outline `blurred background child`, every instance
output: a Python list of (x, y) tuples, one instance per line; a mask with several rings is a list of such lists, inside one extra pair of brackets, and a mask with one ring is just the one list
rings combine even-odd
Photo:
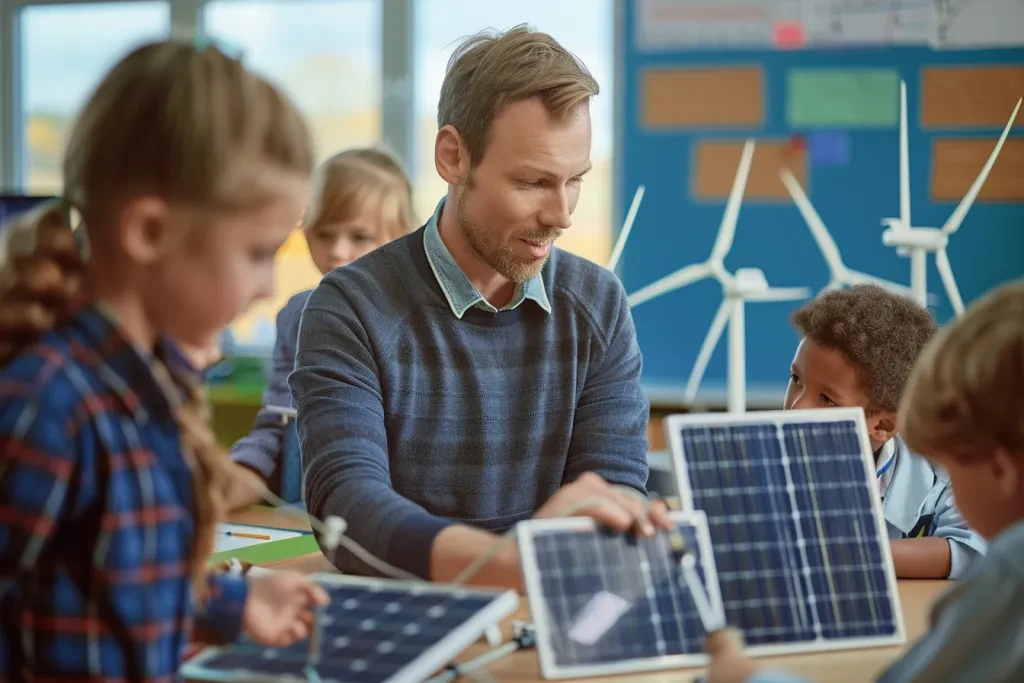
[[(414, 227), (410, 182), (397, 162), (385, 151), (374, 148), (357, 148), (338, 153), (323, 163), (316, 172), (310, 204), (303, 217), (302, 226), (312, 260), (322, 274), (344, 266), (384, 244), (411, 231)], [(250, 433), (234, 444), (230, 454), (235, 462), (254, 473), (274, 492), (291, 502), (300, 500), (301, 473), (298, 452), (287, 448), (290, 427), (275, 409), (293, 406), (287, 379), (293, 368), (301, 314), (311, 290), (306, 290), (293, 296), (276, 316), (276, 335), (267, 387), (263, 395), (263, 406)], [(257, 488), (241, 486), (232, 490), (230, 506), (239, 507), (260, 502)]]

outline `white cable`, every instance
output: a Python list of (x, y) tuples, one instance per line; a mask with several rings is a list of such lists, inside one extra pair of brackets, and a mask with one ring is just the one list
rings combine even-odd
[[(344, 519), (334, 516), (328, 517), (326, 521), (321, 521), (308, 512), (302, 512), (275, 494), (254, 477), (238, 477), (268, 503), (299, 520), (306, 521), (313, 530), (320, 532), (325, 548), (333, 554), (339, 544), (373, 569), (386, 576), (397, 579), (425, 582), (422, 578), (405, 570), (396, 567), (378, 558), (345, 534), (347, 524)], [(480, 555), (457, 575), (451, 583), (454, 587), (465, 584), (487, 565), (500, 551), (515, 540), (515, 527), (513, 527), (492, 542), (488, 549)], [(612, 504), (610, 500), (594, 497), (585, 499), (563, 511), (560, 517), (568, 517), (585, 508), (606, 506)], [(614, 486), (618, 490), (627, 490), (639, 497), (643, 496), (637, 491), (626, 487)]]
[[(339, 544), (365, 563), (382, 574), (395, 578), (427, 583), (424, 579), (379, 559), (345, 534), (347, 522), (342, 518), (333, 515), (322, 521), (307, 512), (303, 513), (272, 492), (260, 481), (252, 477), (239, 477), (269, 504), (301, 520), (305, 520), (314, 531), (319, 531), (324, 545), (330, 553), (334, 554)], [(514, 526), (492, 542), (486, 551), (480, 555), (456, 576), (450, 585), (459, 586), (467, 582), (480, 571), (507, 545), (516, 539)], [(310, 636), (306, 670), (306, 679), (311, 683), (319, 683), (320, 679), (316, 666), (319, 661), (320, 618), (315, 618)], [(586, 498), (562, 511), (560, 517), (569, 517), (586, 508), (613, 506), (625, 511), (625, 507), (607, 499), (596, 497)], [(236, 560), (232, 568), (241, 569)], [(494, 659), (509, 653), (504, 651)], [(621, 491), (628, 487), (615, 487)], [(488, 659), (480, 666), (494, 660)], [(634, 493), (642, 498), (638, 491)]]
[(686, 553), (680, 561), (683, 577), (696, 607), (706, 633), (713, 633), (725, 627), (724, 618), (716, 613), (695, 569), (695, 559), (692, 553)]
[(520, 643), (514, 641), (510, 641), (502, 645), (482, 654), (464, 664), (458, 665), (446, 670), (432, 678), (428, 679), (428, 683), (449, 683), (456, 680), (463, 675), (471, 675), (478, 670), (492, 663), (521, 649)]

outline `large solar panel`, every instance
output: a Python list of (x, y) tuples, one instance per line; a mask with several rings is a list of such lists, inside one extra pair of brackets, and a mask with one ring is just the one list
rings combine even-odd
[(901, 644), (905, 640), (900, 606), (863, 412), (859, 409), (820, 410), (673, 416), (665, 421), (683, 510), (699, 509), (706, 513), (722, 601), (727, 622), (741, 630), (752, 654), (776, 654)]
[(282, 649), (267, 648), (248, 641), (224, 647), (208, 648), (186, 663), (181, 672), (185, 679), (212, 681), (264, 681), (270, 683), (313, 680), (357, 683), (365, 681), (398, 683), (423, 681), (448, 664), (487, 630), (513, 612), (519, 602), (515, 591), (492, 591), (446, 587), (442, 584), (429, 584), (326, 574), (316, 577), (330, 594), (331, 602), (320, 615), (319, 660), (315, 667), (316, 678), (309, 678), (309, 642), (303, 641)]
[[(705, 632), (681, 573), (680, 555), (664, 531), (647, 540), (630, 534), (614, 534), (596, 526), (591, 519), (573, 518), (523, 521), (517, 527), (523, 570), (536, 632), (537, 649), (542, 675), (549, 679), (625, 673), (664, 668), (702, 665), (708, 662), (702, 650)], [(696, 550), (696, 569), (714, 605), (720, 604), (704, 514), (697, 512), (675, 512), (672, 517), (686, 546)]]

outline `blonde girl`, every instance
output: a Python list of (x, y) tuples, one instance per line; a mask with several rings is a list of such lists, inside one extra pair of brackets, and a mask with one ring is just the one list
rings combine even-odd
[[(397, 162), (387, 152), (372, 148), (359, 148), (341, 152), (330, 158), (317, 169), (310, 203), (304, 215), (302, 227), (312, 259), (322, 274), (344, 266), (384, 244), (408, 233), (414, 228), (410, 182)], [(231, 454), (235, 462), (256, 474), (263, 483), (291, 503), (301, 499), (298, 451), (288, 448), (288, 430), (277, 408), (289, 408), (292, 404), (287, 378), (294, 366), (300, 318), (311, 289), (292, 297), (277, 315), (277, 332), (268, 385), (263, 398), (264, 406), (258, 414), (252, 432), (234, 445)], [(231, 496), (231, 506), (239, 507), (259, 502), (260, 498), (253, 486), (236, 486)]]
[(7, 229), (0, 247), (0, 616), (0, 679), (167, 680), (175, 675), (188, 640), (229, 641), (241, 632), (266, 645), (283, 646), (305, 636), (316, 604), (327, 601), (324, 591), (303, 577), (286, 573), (245, 581), (206, 572), (217, 521), (222, 517), (230, 461), (214, 441), (205, 422), (203, 398), (193, 376), (167, 369), (167, 338), (200, 345), (256, 300), (271, 295), (274, 254), (293, 228), (306, 202), (313, 159), (308, 131), (296, 109), (279, 91), (215, 48), (174, 41), (142, 45), (115, 65), (86, 102), (70, 136), (63, 163), (65, 196)]

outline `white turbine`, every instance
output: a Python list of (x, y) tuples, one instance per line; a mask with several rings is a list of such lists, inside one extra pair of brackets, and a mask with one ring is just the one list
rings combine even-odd
[(707, 365), (727, 323), (729, 324), (728, 352), (728, 411), (734, 413), (744, 413), (746, 406), (745, 340), (745, 302), (789, 301), (805, 299), (811, 294), (809, 288), (771, 288), (760, 268), (739, 268), (734, 275), (725, 269), (724, 260), (732, 246), (741, 203), (749, 174), (755, 147), (753, 140), (746, 140), (739, 165), (712, 251), (707, 261), (686, 266), (633, 293), (627, 298), (631, 308), (702, 279), (715, 278), (722, 286), (723, 298), (706, 335), (686, 386), (685, 397), (688, 403), (693, 403)]
[(861, 272), (850, 269), (843, 261), (838, 247), (820, 216), (815, 209), (800, 183), (788, 169), (783, 169), (780, 174), (782, 180), (809, 229), (830, 271), (830, 280), (824, 289), (828, 290), (865, 283), (873, 283), (904, 296), (911, 296), (913, 291), (909, 287)]
[(900, 217), (883, 219), (882, 223), (887, 227), (882, 236), (883, 243), (887, 246), (896, 248), (899, 254), (911, 256), (911, 287), (914, 296), (922, 306), (927, 304), (927, 257), (929, 253), (934, 254), (937, 269), (954, 312), (958, 316), (962, 315), (964, 307), (947, 254), (946, 249), (950, 235), (957, 231), (977, 197), (993, 166), (1010, 131), (1024, 98), (1019, 99), (1003, 131), (987, 161), (963, 198), (941, 228), (923, 227), (913, 227), (910, 214), (909, 160), (906, 83), (901, 81), (900, 98), (900, 133), (899, 137), (900, 167)]

